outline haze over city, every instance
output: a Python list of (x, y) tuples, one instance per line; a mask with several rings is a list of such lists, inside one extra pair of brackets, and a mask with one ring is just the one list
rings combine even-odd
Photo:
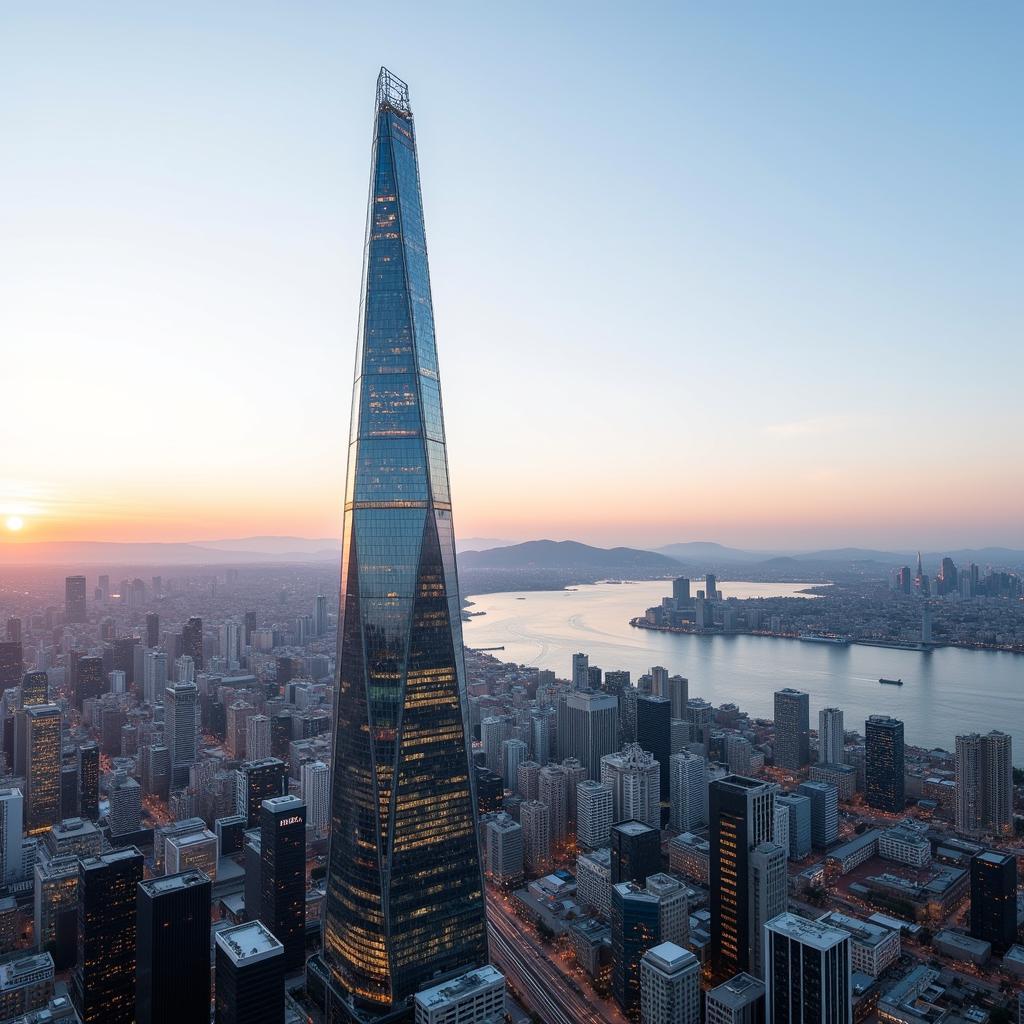
[(524, 6), (498, 11), (451, 5), (388, 5), (402, 31), (389, 31), (383, 55), (377, 10), (331, 4), (74, 5), (9, 6), (0, 35), (0, 217), (0, 333), (4, 336), (7, 438), (0, 492), (4, 543), (58, 540), (183, 541), (262, 535), (339, 536), (366, 194), (366, 84), (383, 58), (416, 84), (426, 211), (458, 535), (519, 541), (542, 537), (650, 547), (696, 539), (778, 551), (853, 544), (886, 548), (1024, 546), (1020, 322), (1022, 154), (1019, 119), (1021, 8), (1010, 6), (788, 4), (785, 19), (769, 5)]

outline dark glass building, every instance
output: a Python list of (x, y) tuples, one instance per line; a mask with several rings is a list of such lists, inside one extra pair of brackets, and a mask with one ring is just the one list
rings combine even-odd
[(905, 806), (904, 750), (904, 727), (903, 722), (885, 715), (871, 715), (865, 723), (865, 798), (869, 806), (893, 813), (901, 813)]
[(0, 691), (17, 687), (21, 682), (23, 670), (23, 653), (21, 641), (8, 640), (0, 643)]
[(79, 749), (79, 779), (80, 791), (79, 814), (83, 817), (96, 821), (99, 816), (99, 750), (96, 744), (92, 742), (82, 743)]
[(261, 760), (245, 762), (237, 769), (236, 800), (236, 812), (245, 815), (247, 827), (259, 826), (261, 819), (261, 810), (264, 800), (284, 795), (287, 790), (287, 769), (283, 761), (276, 758), (265, 758)]
[(87, 619), (86, 594), (86, 578), (82, 576), (68, 576), (65, 581), (65, 622), (70, 623), (85, 623)]
[(139, 883), (137, 890), (137, 925), (138, 933), (136, 1002), (137, 1024), (210, 1024), (210, 970), (209, 939), (211, 912), (211, 882), (207, 875), (197, 869), (155, 878)]
[(370, 190), (345, 502), (334, 741), (332, 824), (325, 911), (324, 956), (330, 974), (328, 1015), (341, 1020), (346, 996), (378, 1015), (409, 1011), (408, 999), (426, 982), (488, 961), (483, 887), (466, 719), (466, 685), (451, 503), (414, 126), (407, 85), (382, 68), (377, 87)]
[(711, 782), (709, 789), (709, 885), (711, 924), (711, 957), (717, 974), (724, 978), (751, 969), (750, 958), (751, 940), (750, 933), (751, 903), (749, 854), (760, 843), (771, 842), (774, 822), (774, 792), (772, 784), (736, 775)]
[(480, 814), (496, 812), (502, 810), (504, 791), (504, 784), (502, 776), (485, 767), (477, 765), (475, 769), (478, 810)]
[(143, 854), (133, 846), (103, 855), (85, 858), (79, 864), (79, 888), (78, 955), (70, 986), (72, 999), (84, 1024), (134, 1024), (136, 1017), (136, 937), (137, 887), (143, 876)]
[(613, 884), (634, 881), (643, 884), (649, 876), (661, 871), (661, 850), (660, 831), (642, 822), (633, 820), (612, 824), (610, 832), (611, 866), (611, 880)]
[(306, 821), (306, 807), (296, 796), (279, 796), (263, 801), (261, 811), (260, 882), (260, 919), (284, 946), (284, 971), (289, 972), (302, 967), (305, 961)]
[(146, 646), (149, 648), (155, 648), (159, 646), (160, 631), (159, 628), (159, 614), (150, 612), (152, 613), (147, 613), (145, 621), (146, 625)]
[(99, 697), (106, 690), (106, 676), (102, 657), (82, 657), (78, 660), (77, 669), (77, 678), (73, 696), (75, 707), (80, 711), (85, 700)]
[(192, 616), (182, 628), (182, 653), (192, 658), (196, 672), (204, 668), (203, 655), (203, 626), (201, 617)]
[(612, 992), (620, 1007), (630, 1016), (638, 1014), (641, 1002), (640, 981), (640, 961), (646, 951), (660, 942), (660, 906), (658, 897), (633, 883), (622, 883), (612, 885), (610, 911), (612, 947)]
[(672, 706), (670, 699), (664, 696), (642, 695), (636, 699), (636, 741), (645, 750), (650, 752), (659, 763), (660, 769), (660, 788), (662, 803), (668, 803), (670, 791), (671, 717)]
[(1016, 942), (1017, 930), (1017, 860), (1015, 855), (990, 850), (976, 855), (970, 862), (970, 933), (972, 937), (989, 942), (995, 950), (1003, 952)]
[(282, 945), (258, 919), (218, 932), (216, 936), (216, 975), (215, 1024), (283, 1024), (285, 1018), (284, 1003), (284, 953)]
[(789, 688), (785, 688), (774, 693), (774, 724), (775, 728), (774, 751), (774, 761), (777, 766), (793, 771), (797, 771), (809, 762), (809, 697), (808, 693)]

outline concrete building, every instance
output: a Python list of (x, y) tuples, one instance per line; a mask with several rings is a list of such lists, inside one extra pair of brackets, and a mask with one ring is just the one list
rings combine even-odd
[(823, 764), (842, 765), (845, 761), (845, 745), (844, 718), (842, 709), (836, 708), (824, 708), (819, 711), (818, 746), (818, 761)]
[(570, 693), (566, 699), (564, 722), (565, 736), (558, 739), (566, 757), (575, 757), (586, 768), (586, 778), (596, 779), (600, 776), (602, 758), (617, 751), (618, 742), (618, 701), (614, 695), (583, 689)]
[(707, 763), (703, 756), (687, 751), (670, 756), (670, 828), (682, 832), (694, 832), (707, 822), (708, 783), (706, 769)]
[(822, 915), (818, 920), (823, 923), (846, 932), (850, 934), (851, 960), (852, 970), (877, 978), (900, 957), (900, 935), (898, 931), (834, 911)]
[(583, 906), (591, 907), (607, 920), (610, 913), (612, 880), (611, 851), (607, 848), (600, 848), (589, 852), (579, 854), (576, 863), (577, 901)]
[(709, 879), (710, 846), (708, 842), (689, 832), (685, 832), (671, 839), (668, 847), (670, 871), (698, 884), (707, 887)]
[(576, 787), (577, 819), (576, 833), (578, 846), (582, 849), (589, 850), (607, 846), (610, 838), (610, 831), (613, 820), (613, 794), (609, 785), (589, 779), (578, 783)]
[(601, 759), (601, 782), (609, 786), (613, 796), (613, 821), (638, 820), (660, 830), (660, 766), (651, 754), (645, 751), (636, 743), (626, 745), (621, 752), (607, 755)]
[(797, 771), (809, 762), (809, 694), (787, 687), (775, 692), (774, 699), (774, 720), (775, 728), (774, 759), (777, 766), (792, 771)]
[(510, 888), (520, 883), (524, 873), (524, 835), (522, 825), (506, 813), (499, 813), (486, 822), (484, 829), (484, 846), (486, 870), (495, 883), (504, 888)]
[(764, 927), (766, 923), (786, 911), (788, 886), (786, 866), (786, 851), (781, 847), (768, 841), (757, 845), (749, 852), (749, 939), (750, 943), (749, 972), (762, 978)]
[(520, 822), (522, 829), (525, 870), (533, 875), (546, 871), (551, 861), (551, 838), (549, 810), (546, 804), (538, 800), (526, 800), (520, 806)]
[(432, 987), (417, 992), (414, 998), (415, 1014), (415, 1024), (501, 1024), (504, 1018), (505, 1006), (505, 977), (490, 964), (466, 972)]
[(925, 867), (931, 860), (931, 845), (927, 837), (920, 829), (902, 825), (897, 825), (881, 832), (878, 836), (878, 855), (883, 858), (916, 867)]
[(786, 913), (766, 923), (764, 975), (767, 1011), (773, 1024), (852, 1024), (851, 963), (850, 937), (847, 932), (820, 922), (811, 921)]
[(705, 1024), (765, 1024), (765, 984), (760, 980), (747, 973), (740, 973), (706, 993), (705, 1004)]
[(640, 963), (641, 1015), (642, 1024), (700, 1024), (700, 964), (694, 954), (671, 941), (664, 941), (643, 953)]

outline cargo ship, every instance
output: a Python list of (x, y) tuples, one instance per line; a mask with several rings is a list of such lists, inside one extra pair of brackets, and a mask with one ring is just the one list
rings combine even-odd
[(801, 634), (798, 639), (803, 642), (820, 643), (838, 645), (849, 645), (850, 642), (848, 638), (836, 636), (827, 636), (811, 634)]
[(899, 679), (879, 678), (879, 684), (902, 686), (903, 682), (901, 678)]

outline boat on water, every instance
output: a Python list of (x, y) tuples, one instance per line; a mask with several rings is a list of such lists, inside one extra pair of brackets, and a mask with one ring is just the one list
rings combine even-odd
[(901, 678), (899, 679), (884, 678), (879, 678), (879, 684), (889, 685), (902, 686), (903, 682)]
[(827, 636), (811, 634), (801, 634), (798, 639), (803, 642), (818, 643), (847, 646), (850, 642), (848, 638), (835, 636)]

